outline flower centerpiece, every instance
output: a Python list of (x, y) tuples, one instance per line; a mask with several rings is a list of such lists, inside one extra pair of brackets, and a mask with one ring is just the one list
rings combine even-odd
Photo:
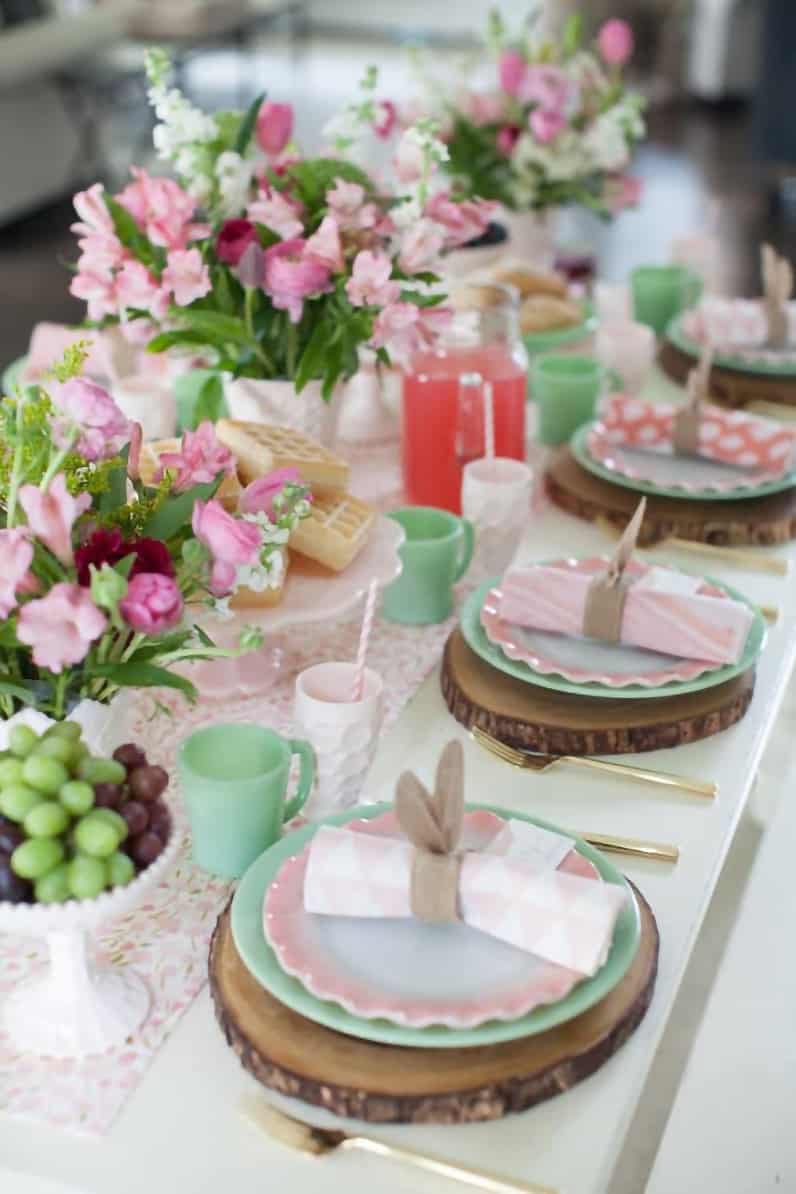
[[(282, 548), (297, 520), (309, 514), (308, 492), (293, 476), (280, 478), (259, 503), (257, 493), (243, 492), (245, 514), (230, 515), (214, 496), (224, 476), (235, 464), (208, 424), (184, 435), (179, 450), (163, 460), (163, 468), (153, 484), (145, 485), (139, 475), (140, 427), (129, 423), (104, 389), (80, 376), (86, 346), (70, 348), (48, 384), (5, 399), (0, 404), (0, 646), (0, 714), (6, 718), (29, 706), (60, 721), (83, 699), (106, 704), (123, 688), (171, 687), (194, 699), (192, 682), (172, 669), (179, 662), (235, 653), (219, 649), (193, 618), (205, 607), (221, 609), (241, 585), (261, 589), (281, 581)], [(261, 631), (243, 628), (237, 651), (260, 647)]]
[[(566, 204), (581, 204), (607, 219), (640, 199), (640, 182), (626, 174), (635, 144), (644, 136), (643, 97), (625, 88), (621, 70), (633, 52), (633, 32), (624, 21), (613, 19), (602, 26), (593, 45), (584, 45), (581, 16), (572, 14), (558, 40), (538, 34), (533, 18), (519, 36), (510, 36), (498, 14), (492, 14), (487, 42), (497, 75), (494, 86), (480, 91), (462, 85), (453, 94), (424, 75), (433, 110), (444, 125), (448, 156), (447, 167), (457, 192), (499, 201), (507, 211), (513, 236), (519, 224), (511, 213), (533, 213), (524, 225), (544, 225), (547, 214)], [(533, 251), (533, 243), (516, 246), (522, 251)]]
[[(179, 182), (133, 168), (133, 181), (115, 196), (97, 184), (74, 197), (81, 254), (70, 291), (87, 302), (90, 321), (122, 324), (129, 335), (143, 337), (152, 353), (173, 350), (206, 353), (217, 370), (235, 379), (226, 394), (232, 414), (256, 418), (257, 410), (280, 422), (279, 395), (290, 398), (280, 420), (289, 423), (295, 395), (307, 389), (329, 404), (339, 382), (357, 371), (359, 349), (369, 345), (386, 364), (392, 340), (425, 340), (433, 334), (442, 293), (432, 290), (439, 253), (484, 228), (487, 217), (478, 204), (430, 196), (429, 180), (445, 151), (428, 124), (404, 131), (394, 160), (405, 189), (400, 193), (378, 183), (349, 153), (363, 124), (380, 137), (390, 137), (396, 124), (393, 105), (375, 99), (376, 71), (368, 72), (359, 98), (343, 114), (334, 138), (337, 156), (302, 157), (292, 139), (293, 114), (290, 106), (257, 98), (247, 112), (204, 114), (167, 83), (168, 58), (154, 50), (147, 59), (151, 99), (159, 119), (153, 135), (160, 156), (172, 165)], [(218, 384), (202, 396), (192, 420), (218, 416), (222, 399)]]

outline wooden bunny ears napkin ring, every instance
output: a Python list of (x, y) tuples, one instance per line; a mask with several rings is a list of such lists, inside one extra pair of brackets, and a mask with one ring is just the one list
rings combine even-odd
[(767, 344), (769, 348), (779, 349), (786, 348), (788, 341), (788, 302), (791, 296), (793, 287), (793, 273), (791, 265), (787, 259), (778, 255), (770, 245), (764, 244), (761, 248), (761, 260), (763, 291), (763, 300), (767, 324)]
[(709, 394), (710, 376), (714, 353), (713, 345), (709, 341), (703, 347), (698, 365), (689, 372), (686, 385), (688, 398), (686, 405), (675, 415), (672, 442), (674, 452), (679, 455), (698, 456), (700, 451), (700, 429), (702, 406)]
[(459, 898), (459, 877), (461, 866), (461, 854), (457, 852), (462, 833), (464, 820), (464, 758), (462, 745), (453, 739), (444, 749), (437, 767), (434, 793), (430, 794), (413, 772), (404, 772), (398, 780), (395, 799), (395, 811), (400, 827), (414, 848), (410, 893), (411, 912), (416, 918), (433, 923), (450, 923), (460, 919)]
[(609, 642), (620, 642), (622, 619), (628, 589), (633, 581), (626, 573), (626, 568), (635, 548), (639, 532), (642, 525), (646, 507), (646, 498), (642, 498), (631, 520), (627, 525), (605, 570), (597, 574), (589, 585), (583, 619), (583, 635)]

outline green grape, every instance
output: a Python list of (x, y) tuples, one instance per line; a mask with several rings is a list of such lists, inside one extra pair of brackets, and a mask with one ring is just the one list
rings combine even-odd
[(15, 849), (11, 856), (11, 866), (13, 871), (22, 878), (35, 880), (46, 874), (59, 864), (64, 859), (64, 847), (60, 840), (53, 838), (38, 838), (25, 841)]
[(21, 783), (6, 786), (0, 793), (0, 813), (14, 821), (21, 822), (35, 805), (41, 802), (43, 798), (41, 793)]
[(71, 898), (68, 863), (62, 862), (37, 879), (34, 888), (35, 901), (42, 903), (61, 903)]
[(70, 741), (75, 742), (81, 738), (82, 732), (82, 728), (78, 722), (68, 721), (57, 722), (48, 728), (45, 735), (46, 738), (61, 738)]
[(6, 785), (22, 783), (22, 772), (23, 764), (21, 760), (13, 757), (6, 757), (0, 763), (0, 787), (5, 787)]
[(69, 812), (57, 801), (42, 801), (33, 807), (24, 819), (24, 829), (30, 838), (40, 838), (55, 837), (63, 833), (70, 821)]
[(119, 835), (119, 842), (123, 841), (128, 836), (129, 828), (125, 819), (116, 811), (112, 809), (102, 807), (93, 809), (92, 815), (98, 819), (102, 819), (108, 824), (112, 826)]
[(94, 802), (94, 792), (90, 784), (79, 780), (71, 780), (62, 786), (58, 794), (58, 799), (67, 811), (76, 816), (82, 816), (92, 809)]
[(23, 781), (31, 786), (48, 795), (55, 795), (59, 790), (69, 779), (69, 774), (62, 762), (56, 759), (42, 756), (34, 753), (28, 756), (23, 765)]
[(120, 784), (125, 782), (127, 773), (123, 765), (113, 759), (107, 759), (91, 757), (85, 757), (81, 762), (78, 769), (79, 777), (91, 783), (113, 783)]
[(121, 840), (121, 836), (117, 828), (105, 818), (98, 815), (100, 809), (91, 812), (77, 823), (74, 830), (74, 839), (77, 849), (82, 853), (97, 858), (105, 858), (115, 852)]
[(44, 737), (33, 750), (30, 757), (51, 757), (61, 762), (67, 767), (71, 764), (74, 752), (74, 744), (69, 740), (60, 736)]
[(38, 741), (38, 737), (34, 731), (27, 725), (17, 723), (11, 729), (9, 735), (9, 747), (13, 755), (22, 758), (26, 757), (34, 747)]
[(70, 893), (77, 899), (92, 899), (99, 895), (106, 888), (108, 876), (106, 864), (99, 859), (82, 854), (78, 854), (68, 865), (68, 880)]
[(119, 852), (115, 852), (107, 860), (109, 882), (111, 887), (123, 886), (130, 882), (135, 876), (135, 867), (131, 858), (126, 854)]

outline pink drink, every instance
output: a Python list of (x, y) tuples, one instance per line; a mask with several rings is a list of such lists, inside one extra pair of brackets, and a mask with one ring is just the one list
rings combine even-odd
[(484, 455), (483, 403), (479, 402), (477, 411), (468, 409), (460, 402), (460, 380), (463, 374), (477, 373), (492, 386), (496, 456), (525, 460), (525, 411), (527, 382), (525, 369), (512, 357), (510, 347), (504, 343), (492, 343), (416, 353), (403, 380), (403, 430), (402, 441), (403, 479), (406, 498), (411, 504), (441, 507), (455, 513), (461, 513), (462, 470), (465, 464)]

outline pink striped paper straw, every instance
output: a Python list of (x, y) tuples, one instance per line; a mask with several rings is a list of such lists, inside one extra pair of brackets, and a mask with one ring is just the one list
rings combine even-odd
[(352, 690), (352, 701), (359, 701), (363, 699), (366, 658), (374, 620), (378, 587), (378, 581), (374, 578), (370, 583), (367, 594), (357, 653), (355, 678)]

